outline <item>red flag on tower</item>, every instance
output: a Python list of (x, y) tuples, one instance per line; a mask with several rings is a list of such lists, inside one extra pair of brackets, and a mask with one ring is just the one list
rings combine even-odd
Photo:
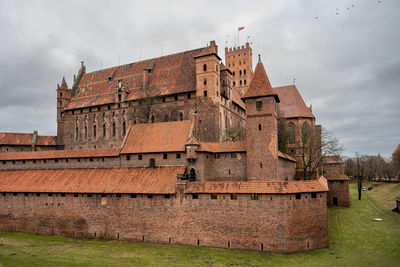
[(240, 26), (239, 28), (238, 26), (238, 31), (240, 31), (244, 29), (244, 26)]

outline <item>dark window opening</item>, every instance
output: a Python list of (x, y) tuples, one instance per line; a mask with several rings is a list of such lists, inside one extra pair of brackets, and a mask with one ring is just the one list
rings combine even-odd
[(189, 177), (190, 181), (196, 181), (196, 170), (193, 168), (191, 168), (190, 171), (190, 179)]
[(65, 193), (61, 193), (61, 197), (65, 197)]
[(48, 196), (52, 196), (52, 193), (48, 193)]
[(333, 199), (333, 205), (338, 206), (338, 199), (339, 198), (335, 197)]
[(301, 193), (296, 193), (296, 199), (301, 199)]
[(40, 193), (36, 193), (36, 196), (40, 196)]
[(205, 77), (203, 80), (203, 85), (207, 85), (207, 79)]
[(162, 102), (165, 102), (166, 100), (166, 98), (164, 97), (162, 97)]
[(124, 121), (122, 125), (122, 136), (125, 136), (126, 134), (126, 122)]
[(344, 183), (344, 181), (340, 181), (340, 183)]
[(189, 99), (191, 99), (191, 94), (189, 92), (187, 95), (188, 100)]
[(248, 84), (247, 83), (245, 79), (244, 81), (244, 85)]
[(92, 196), (91, 192), (90, 194), (89, 192), (87, 195), (88, 198), (91, 198)]
[(166, 194), (164, 196), (165, 199), (169, 199), (170, 197), (170, 195)]
[(203, 71), (207, 71), (207, 65), (205, 63), (203, 66)]
[(96, 131), (96, 124), (94, 124), (93, 127), (93, 135), (95, 138), (97, 134)]
[(198, 199), (198, 194), (192, 194), (192, 199)]
[(181, 158), (181, 154), (179, 153), (177, 153), (176, 156), (177, 159), (180, 159)]
[(118, 94), (118, 101), (121, 102), (121, 94)]
[(107, 125), (103, 124), (103, 137), (106, 137), (106, 126)]
[(174, 98), (176, 102), (178, 99), (178, 95), (175, 95)]
[(154, 168), (156, 167), (155, 158), (151, 158), (149, 163), (149, 167)]
[(116, 128), (115, 121), (112, 126), (112, 135), (115, 136), (116, 134)]
[(217, 199), (217, 194), (211, 194), (211, 199)]
[(75, 192), (74, 197), (78, 197), (80, 195), (76, 193)]
[(260, 165), (261, 170), (263, 166), (261, 162)]
[(163, 154), (163, 159), (167, 159), (168, 155), (167, 157), (167, 154)]
[(142, 160), (142, 155), (138, 155), (138, 160)]
[(132, 198), (136, 198), (138, 196), (135, 194), (131, 194), (130, 197)]
[(312, 198), (316, 198), (317, 197), (317, 193), (313, 192), (312, 191), (311, 196)]
[(183, 113), (180, 112), (179, 115), (179, 120), (182, 121), (183, 121)]
[(231, 200), (237, 200), (237, 194), (231, 194), (230, 196)]
[(90, 162), (93, 162), (94, 161), (93, 158), (90, 158)]
[(116, 196), (117, 198), (121, 198), (121, 193), (117, 193)]
[[(6, 164), (6, 161), (1, 162), (4, 164)], [(35, 164), (35, 161), (34, 162)]]
[(153, 114), (151, 117), (151, 122), (154, 123), (155, 122), (155, 118)]
[(17, 196), (17, 192), (16, 194), (14, 191), (13, 196)]
[(258, 200), (258, 194), (251, 194), (251, 200)]
[(204, 91), (203, 93), (204, 97), (207, 97), (207, 91)]
[(260, 132), (262, 128), (261, 124), (258, 124), (258, 128)]
[(30, 195), (28, 193), (24, 193), (25, 198), (26, 197)]
[(261, 111), (262, 109), (262, 101), (257, 101), (256, 104), (256, 109), (257, 111)]
[(148, 198), (151, 199), (153, 198), (153, 195), (152, 194), (148, 194)]
[(127, 155), (126, 158), (127, 161), (130, 161), (130, 155)]

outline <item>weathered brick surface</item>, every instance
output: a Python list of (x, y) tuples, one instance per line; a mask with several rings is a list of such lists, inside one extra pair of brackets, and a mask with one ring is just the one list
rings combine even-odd
[(338, 202), (337, 203), (338, 206), (350, 207), (350, 200), (349, 185), (349, 181), (347, 180), (328, 180), (328, 185), (329, 189), (328, 196), (327, 201), (328, 199), (328, 205), (333, 206), (334, 204), (334, 198), (336, 198)]
[(257, 200), (252, 200), (249, 194), (238, 195), (236, 200), (232, 200), (229, 194), (218, 194), (217, 199), (211, 199), (209, 194), (200, 194), (196, 200), (190, 194), (174, 196), (166, 200), (163, 195), (154, 195), (152, 199), (145, 195), (138, 195), (133, 199), (128, 193), (120, 198), (114, 195), (103, 198), (99, 194), (88, 197), (84, 193), (75, 198), (73, 194), (66, 194), (64, 198), (59, 194), (48, 195), (43, 193), (39, 196), (30, 193), (28, 197), (19, 192), (15, 197), (12, 193), (0, 194), (0, 230), (7, 231), (33, 232), (40, 234), (56, 234), (79, 237), (104, 238), (162, 243), (167, 243), (258, 250), (285, 253), (291, 253), (328, 246), (326, 202), (326, 193), (317, 193), (316, 198), (311, 198), (311, 193), (303, 193), (301, 199), (296, 199), (295, 194), (279, 195), (259, 195)]

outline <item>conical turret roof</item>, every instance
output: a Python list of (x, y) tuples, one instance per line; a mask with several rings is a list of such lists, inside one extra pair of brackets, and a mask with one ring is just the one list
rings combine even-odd
[(244, 100), (248, 98), (252, 98), (264, 96), (273, 96), (278, 104), (280, 102), (278, 96), (273, 90), (261, 60), (259, 58), (259, 62), (257, 64), (251, 81), (249, 87), (242, 97), (243, 101)]

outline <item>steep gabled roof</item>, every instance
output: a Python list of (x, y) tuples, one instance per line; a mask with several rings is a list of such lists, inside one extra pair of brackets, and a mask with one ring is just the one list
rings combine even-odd
[(336, 155), (337, 156), (325, 156), (323, 159), (323, 164), (344, 164), (344, 162), (340, 156)]
[[(202, 53), (205, 48), (200, 48), (166, 56), (155, 58), (110, 68), (83, 74), (81, 79), (66, 109), (72, 109), (112, 103), (116, 103), (117, 86), (120, 79), (125, 87), (128, 94), (125, 100), (133, 100), (145, 97), (165, 95), (195, 91), (196, 85), (195, 61), (194, 57)], [(148, 85), (143, 89), (144, 72), (148, 72)], [(206, 48), (207, 51), (211, 49)]]
[[(33, 134), (31, 133), (11, 133), (1, 132), (0, 135), (0, 145), (32, 145), (32, 140)], [(56, 146), (56, 136), (37, 136), (36, 143), (36, 145), (45, 146)]]
[(302, 117), (309, 118), (315, 118), (310, 108), (308, 108), (298, 90), (295, 85), (287, 85), (289, 86), (273, 87), (274, 92), (278, 95), (281, 102), (277, 105), (278, 107), (279, 116), (286, 118)]
[(182, 174), (185, 170), (186, 166), (179, 166), (175, 167), (139, 168), (121, 168), (99, 169), (58, 169), (36, 170), (12, 170), (0, 172), (0, 192), (31, 192), (54, 193), (124, 193), (159, 194), (175, 194), (176, 174)]
[(400, 143), (395, 150), (392, 154), (392, 155), (399, 154), (400, 156)]
[(278, 96), (272, 89), (270, 82), (263, 65), (259, 59), (259, 61), (256, 66), (255, 70), (250, 83), (249, 87), (242, 97), (242, 99), (258, 97), (265, 96), (273, 96), (278, 104), (280, 100)]
[(181, 152), (185, 151), (185, 144), (187, 143), (191, 127), (191, 120), (186, 120), (184, 121), (166, 122), (147, 124), (138, 124), (132, 125), (125, 143), (120, 153), (123, 154), (148, 153), (169, 152)]

